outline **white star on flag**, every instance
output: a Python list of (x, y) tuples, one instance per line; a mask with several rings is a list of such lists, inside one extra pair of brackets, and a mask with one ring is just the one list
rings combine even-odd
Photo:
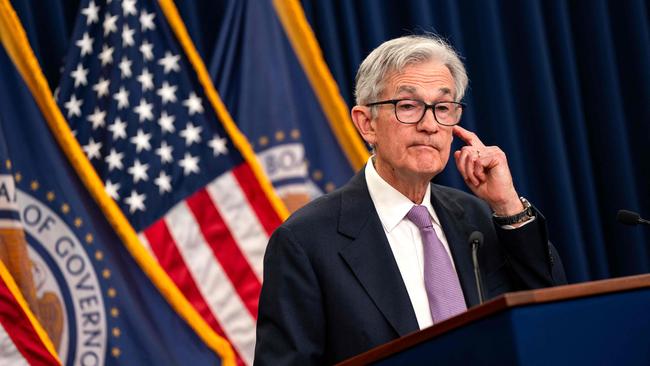
[(140, 44), (139, 50), (142, 54), (144, 59), (148, 61), (152, 60), (154, 58), (153, 51), (153, 44), (148, 42), (149, 41), (144, 40), (141, 45)]
[(86, 16), (86, 25), (89, 25), (99, 21), (99, 16), (98, 18), (99, 11), (99, 7), (95, 4), (94, 0), (90, 0), (88, 7), (81, 10), (81, 13)]
[(97, 128), (105, 126), (105, 120), (106, 112), (99, 109), (99, 107), (95, 107), (94, 112), (90, 115), (86, 119), (93, 124), (92, 125), (93, 130), (97, 129)]
[(171, 192), (171, 179), (169, 175), (168, 175), (163, 171), (161, 171), (159, 175), (154, 181), (154, 182), (159, 188), (159, 193), (162, 194), (166, 192)]
[(174, 115), (168, 115), (166, 111), (162, 111), (160, 118), (158, 119), (158, 123), (160, 126), (163, 133), (174, 133), (175, 129), (174, 125), (175, 117)]
[(71, 75), (74, 79), (74, 87), (78, 87), (79, 85), (83, 86), (87, 84), (87, 79), (88, 69), (84, 68), (82, 64), (78, 64), (76, 69), (71, 73)]
[(154, 17), (155, 19), (155, 13), (147, 13), (146, 10), (142, 10), (139, 20), (141, 25), (141, 30), (143, 31), (150, 30), (154, 30), (155, 28)]
[(92, 50), (93, 38), (91, 38), (87, 32), (85, 34), (84, 32), (82, 39), (78, 40), (75, 44), (81, 49), (81, 56), (92, 53)]
[(143, 164), (137, 159), (135, 159), (134, 164), (130, 167), (128, 168), (127, 172), (133, 176), (134, 183), (136, 183), (141, 180), (145, 181), (149, 180), (148, 179), (147, 171), (149, 167), (149, 164)]
[(128, 23), (123, 26), (122, 35), (122, 41), (123, 47), (127, 47), (132, 46), (135, 44), (134, 38), (135, 30), (128, 27)]
[(202, 104), (201, 98), (199, 98), (194, 92), (190, 92), (189, 98), (183, 101), (183, 105), (187, 107), (188, 109), (188, 114), (191, 116), (195, 114), (196, 113), (203, 113), (204, 110)]
[(199, 166), (198, 168), (199, 158), (197, 157), (191, 156), (191, 154), (189, 153), (185, 153), (184, 158), (179, 161), (179, 166), (183, 167), (183, 172), (185, 176), (186, 176), (192, 173), (199, 173)]
[(101, 157), (100, 150), (102, 146), (102, 142), (95, 142), (93, 138), (90, 138), (88, 144), (83, 146), (83, 149), (86, 155), (89, 159), (90, 160)]
[(100, 77), (100, 78), (97, 83), (93, 86), (93, 90), (97, 93), (97, 98), (101, 98), (103, 96), (108, 95), (109, 91), (110, 80), (105, 79)]
[(138, 129), (136, 136), (132, 137), (129, 141), (136, 145), (136, 152), (138, 153), (143, 150), (147, 151), (151, 149), (150, 141), (151, 137), (150, 133), (145, 134), (142, 130), (143, 129)]
[(113, 61), (113, 56), (114, 48), (110, 47), (105, 44), (103, 45), (102, 46), (102, 50), (99, 55), (98, 58), (100, 59), (102, 67), (112, 63)]
[(118, 102), (118, 110), (120, 110), (123, 108), (129, 107), (129, 101), (128, 99), (129, 93), (124, 87), (120, 87), (119, 92), (114, 95), (114, 99)]
[(136, 4), (136, 0), (123, 0), (122, 4), (123, 14), (125, 16), (131, 15), (135, 15), (137, 14), (137, 10), (135, 6)]
[(158, 61), (158, 64), (162, 65), (164, 69), (164, 73), (167, 74), (171, 71), (175, 71), (177, 72), (181, 69), (178, 63), (180, 59), (180, 55), (172, 55), (172, 53), (166, 50), (165, 55), (165, 56)]
[(202, 130), (202, 126), (194, 126), (192, 122), (188, 122), (186, 128), (179, 133), (181, 137), (183, 137), (187, 146), (200, 142), (201, 140), (200, 134)]
[(112, 15), (110, 13), (106, 13), (105, 18), (103, 23), (104, 35), (105, 36), (109, 35), (110, 33), (115, 32), (117, 31), (117, 27), (116, 24), (118, 17), (115, 15), (110, 16)]
[(219, 135), (215, 135), (208, 143), (208, 144), (213, 150), (213, 154), (214, 156), (218, 156), (222, 154), (227, 154), (228, 150), (226, 146), (227, 145), (227, 141), (225, 138), (221, 138)]
[(139, 121), (142, 122), (146, 120), (153, 120), (153, 114), (152, 110), (153, 108), (153, 104), (151, 103), (147, 103), (147, 102), (143, 97), (140, 101), (139, 105), (134, 108), (134, 112), (138, 115)]
[(129, 206), (129, 210), (131, 214), (139, 210), (144, 211), (145, 210), (144, 201), (146, 197), (147, 196), (143, 193), (144, 194), (139, 194), (134, 190), (133, 189), (130, 196), (126, 198), (125, 199), (125, 203)]
[(121, 73), (121, 77), (123, 78), (127, 78), (131, 77), (132, 73), (131, 69), (132, 61), (130, 60), (125, 56), (124, 56), (119, 64), (119, 66)]
[(142, 72), (137, 78), (138, 82), (140, 82), (142, 87), (143, 92), (154, 88), (153, 76), (154, 75), (149, 72), (147, 68), (144, 68)]
[(68, 112), (67, 117), (69, 118), (74, 116), (79, 117), (81, 116), (81, 105), (83, 104), (83, 100), (78, 100), (74, 94), (72, 94), (70, 99), (64, 105), (67, 110), (68, 108)]
[(175, 93), (178, 87), (174, 85), (170, 85), (167, 81), (164, 81), (160, 89), (158, 89), (157, 93), (161, 98), (163, 106), (164, 105), (168, 102), (170, 102), (175, 103), (177, 99)]
[(122, 170), (123, 166), (122, 160), (124, 156), (124, 153), (119, 153), (113, 148), (111, 148), (110, 154), (105, 157), (105, 161), (108, 165), (109, 171), (111, 171), (114, 169)]
[(110, 197), (117, 201), (120, 197), (118, 193), (118, 192), (120, 188), (120, 184), (118, 183), (113, 183), (109, 180), (107, 180), (105, 184), (105, 190)]
[(122, 120), (118, 117), (117, 117), (112, 124), (108, 126), (108, 130), (112, 132), (113, 136), (112, 136), (114, 140), (118, 140), (122, 138), (126, 138), (127, 137), (126, 130), (126, 122), (120, 121)]
[(168, 163), (173, 162), (172, 151), (173, 151), (173, 147), (167, 144), (167, 142), (163, 140), (161, 143), (161, 146), (157, 149), (155, 151), (156, 154), (159, 155), (162, 163)]

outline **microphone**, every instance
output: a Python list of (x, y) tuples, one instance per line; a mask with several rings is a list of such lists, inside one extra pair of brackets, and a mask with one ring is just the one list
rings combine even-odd
[(481, 305), (484, 301), (484, 291), (479, 264), (478, 257), (478, 252), (479, 248), (483, 242), (483, 234), (478, 231), (473, 231), (470, 235), (468, 241), (472, 248), (472, 258), (474, 270), (475, 279), (477, 287), (478, 292), (479, 302)]
[(628, 225), (635, 226), (633, 225), (641, 224), (650, 225), (650, 221), (644, 219), (640, 217), (638, 213), (626, 210), (619, 210), (616, 217), (618, 222)]

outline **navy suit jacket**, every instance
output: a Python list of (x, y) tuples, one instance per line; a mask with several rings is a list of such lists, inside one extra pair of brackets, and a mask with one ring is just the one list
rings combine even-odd
[[(264, 263), (264, 280), (259, 305), (255, 365), (314, 365), (335, 363), (402, 336), (419, 330), (413, 307), (367, 187), (363, 169), (351, 181), (339, 190), (315, 200), (295, 213), (273, 233), (266, 251)], [(550, 286), (566, 282), (559, 256), (548, 240), (545, 220), (541, 214), (531, 223), (515, 230), (505, 230), (494, 224), (491, 211), (483, 201), (459, 190), (433, 184), (431, 199), (448, 241), (468, 307), (479, 304), (468, 239), (471, 232), (477, 230), (484, 234), (484, 242), (480, 250), (480, 262), (487, 299), (511, 291)]]

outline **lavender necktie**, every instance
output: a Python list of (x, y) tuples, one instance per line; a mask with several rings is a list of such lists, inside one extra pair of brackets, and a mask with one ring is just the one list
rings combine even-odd
[(454, 269), (449, 256), (435, 232), (427, 208), (421, 205), (414, 205), (406, 216), (411, 221), (419, 228), (422, 236), (424, 264), (424, 280), (430, 309), (434, 324), (442, 321), (463, 312), (467, 309), (457, 274)]

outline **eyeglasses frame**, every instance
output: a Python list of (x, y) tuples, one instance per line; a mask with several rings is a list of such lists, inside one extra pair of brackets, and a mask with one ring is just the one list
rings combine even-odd
[[(395, 116), (398, 122), (403, 124), (412, 125), (420, 123), (426, 114), (427, 110), (431, 109), (435, 121), (439, 124), (445, 126), (454, 126), (460, 123), (460, 117), (457, 122), (453, 124), (448, 124), (442, 123), (437, 119), (435, 111), (435, 106), (439, 104), (446, 103), (450, 103), (459, 105), (463, 111), (467, 106), (465, 103), (453, 101), (441, 101), (430, 104), (418, 99), (404, 98), (399, 99), (393, 99), (374, 102), (365, 104), (366, 107), (371, 107), (379, 105), (392, 104)], [(397, 103), (408, 100), (409, 101), (420, 102), (424, 104), (424, 110), (421, 117), (418, 121), (414, 122), (404, 122), (399, 119), (397, 115)]]

